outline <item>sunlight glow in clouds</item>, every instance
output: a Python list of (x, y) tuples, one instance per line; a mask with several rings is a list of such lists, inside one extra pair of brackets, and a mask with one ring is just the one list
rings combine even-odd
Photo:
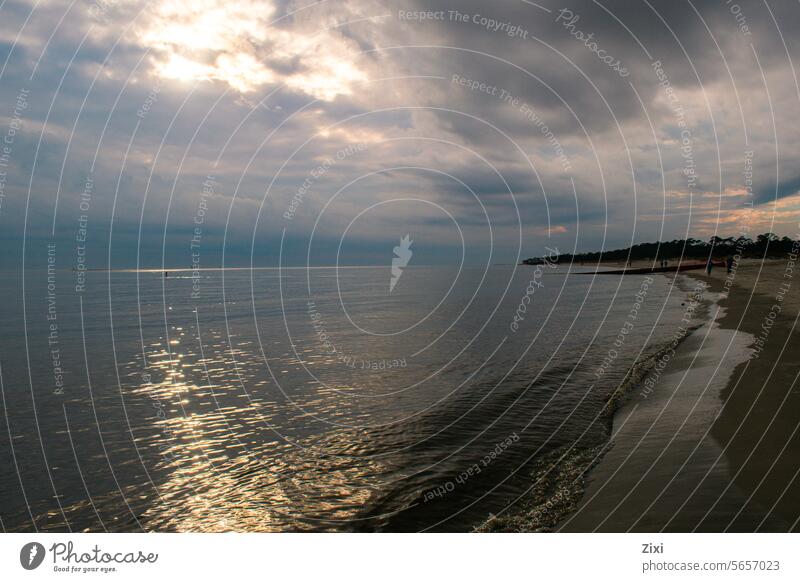
[(355, 82), (366, 80), (365, 75), (351, 63), (335, 57), (324, 57), (319, 61), (319, 65), (308, 72), (291, 76), (287, 81), (288, 85), (323, 100), (332, 100), (338, 95), (348, 95), (352, 93), (350, 86)]
[(282, 19), (279, 26), (275, 24), (276, 9), (268, 0), (166, 0), (153, 5), (152, 14), (138, 34), (138, 41), (154, 52), (154, 66), (156, 73), (164, 78), (183, 81), (222, 81), (241, 93), (252, 92), (267, 84), (284, 83), (289, 87), (323, 100), (332, 100), (338, 96), (351, 94), (351, 84), (367, 78), (353, 61), (351, 48), (332, 26), (335, 21), (307, 33), (289, 19)]
[(253, 90), (258, 86), (272, 81), (274, 77), (271, 72), (256, 61), (252, 56), (245, 53), (240, 53), (235, 55), (223, 54), (219, 56), (213, 64), (204, 64), (189, 59), (181, 55), (171, 55), (167, 61), (156, 65), (156, 70), (158, 74), (166, 78), (184, 81), (200, 80), (205, 81), (219, 80), (227, 83), (233, 88), (240, 92), (245, 93)]
[(270, 72), (253, 54), (257, 45), (265, 41), (268, 23), (274, 16), (274, 8), (269, 2), (241, 0), (226, 2), (215, 0), (169, 0), (153, 5), (153, 16), (139, 36), (142, 43), (157, 52), (155, 67), (158, 74), (166, 78), (185, 81), (196, 80), (221, 80), (241, 92), (251, 91), (274, 78)]

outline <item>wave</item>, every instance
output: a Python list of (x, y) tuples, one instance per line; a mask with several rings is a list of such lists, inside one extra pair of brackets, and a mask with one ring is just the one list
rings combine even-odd
[[(680, 329), (672, 339), (659, 344), (655, 350), (637, 358), (615, 390), (607, 398), (600, 419), (606, 425), (608, 438), (595, 446), (563, 446), (536, 459), (530, 473), (531, 485), (527, 492), (509, 510), (497, 515), (491, 515), (473, 528), (474, 532), (552, 532), (562, 520), (577, 509), (584, 494), (587, 476), (614, 444), (612, 437), (614, 415), (629, 399), (631, 395), (662, 363), (666, 357), (703, 325), (702, 321)], [(709, 313), (708, 302), (703, 300), (701, 311), (696, 312), (696, 317), (706, 319)]]

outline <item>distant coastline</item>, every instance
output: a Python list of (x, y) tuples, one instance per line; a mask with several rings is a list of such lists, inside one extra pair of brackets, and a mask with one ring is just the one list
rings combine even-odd
[(620, 249), (579, 253), (574, 254), (566, 253), (553, 256), (528, 258), (521, 262), (526, 265), (537, 265), (548, 261), (560, 264), (585, 263), (617, 263), (624, 264), (645, 261), (655, 264), (662, 260), (702, 260), (732, 258), (737, 262), (744, 258), (768, 259), (784, 257), (798, 248), (800, 240), (796, 241), (788, 237), (779, 237), (771, 232), (758, 235), (755, 239), (742, 236), (723, 238), (716, 236), (711, 237), (708, 242), (693, 238), (659, 242), (642, 243)]

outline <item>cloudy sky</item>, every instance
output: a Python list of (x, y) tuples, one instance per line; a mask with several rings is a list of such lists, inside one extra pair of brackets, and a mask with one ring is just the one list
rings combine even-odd
[(794, 62), (800, 58), (797, 2), (645, 0), (551, 1), (437, 1), (134, 0), (60, 1), (0, 0), (0, 238), (4, 243), (3, 264), (34, 262), (54, 243), (63, 268), (73, 267), (76, 246), (85, 246), (89, 266), (188, 265), (195, 250), (205, 266), (231, 265), (378, 264), (388, 263), (401, 236), (411, 235), (417, 263), (510, 263), (556, 246), (562, 250), (595, 250), (660, 239), (752, 235), (767, 231), (797, 237), (800, 230), (800, 166), (796, 163), (800, 133), (800, 92)]

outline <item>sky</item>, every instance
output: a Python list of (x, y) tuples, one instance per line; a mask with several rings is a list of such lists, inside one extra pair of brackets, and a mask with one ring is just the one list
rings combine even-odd
[(60, 1), (0, 1), (0, 214), (1, 266), (33, 265), (57, 256), (58, 268), (156, 266), (275, 266), (391, 264), (393, 248), (408, 234), (415, 264), (507, 264), (557, 248), (562, 252), (623, 248), (635, 242), (773, 233), (798, 238), (800, 229), (800, 121), (798, 6), (796, 2), (715, 1), (437, 1), (133, 0)]

